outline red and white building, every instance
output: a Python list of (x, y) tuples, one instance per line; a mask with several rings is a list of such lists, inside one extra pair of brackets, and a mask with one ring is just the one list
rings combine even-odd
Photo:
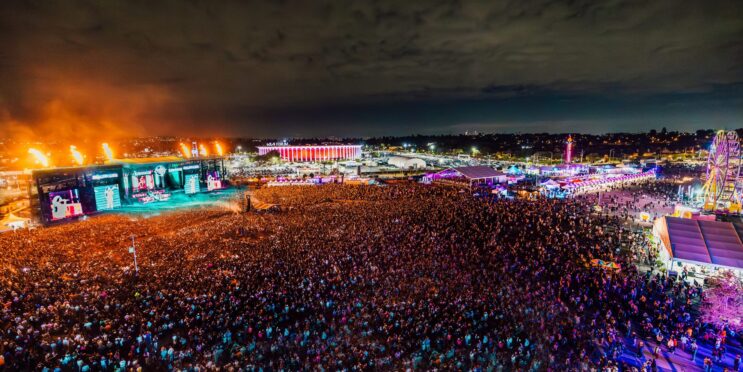
[(259, 155), (264, 155), (275, 150), (279, 153), (282, 160), (293, 162), (305, 162), (335, 160), (347, 160), (361, 158), (361, 145), (319, 145), (315, 146), (259, 146), (258, 151)]

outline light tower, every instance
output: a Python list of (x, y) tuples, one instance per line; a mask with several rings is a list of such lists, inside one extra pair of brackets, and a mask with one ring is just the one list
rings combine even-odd
[(196, 141), (193, 141), (192, 144), (191, 153), (191, 157), (193, 158), (197, 158), (199, 155), (199, 151), (198, 146)]
[(569, 164), (572, 162), (573, 152), (573, 140), (570, 134), (567, 140), (564, 157), (564, 160), (565, 164)]

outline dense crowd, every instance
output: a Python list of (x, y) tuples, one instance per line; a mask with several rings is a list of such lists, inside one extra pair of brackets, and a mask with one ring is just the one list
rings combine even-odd
[[(319, 187), (283, 187), (257, 190), (255, 196), (264, 202), (282, 205), (284, 212), (272, 214), (241, 214), (217, 209), (190, 210), (146, 218), (112, 214), (56, 227), (0, 235), (0, 300), (0, 362), (8, 369), (62, 370), (239, 369), (392, 369), (559, 370), (624, 367), (618, 357), (625, 348), (639, 349), (648, 340), (680, 340), (683, 348), (706, 331), (690, 314), (700, 288), (659, 274), (639, 274), (620, 251), (620, 217), (609, 215), (590, 216), (590, 205), (579, 200), (505, 200), (477, 197), (448, 188), (422, 185), (366, 186), (327, 185)], [(592, 264), (592, 258), (615, 262), (622, 267), (617, 271)], [(133, 268), (132, 235), (136, 246), (138, 272)]]
[(651, 180), (637, 183), (627, 183), (606, 191), (580, 195), (578, 198), (586, 202), (601, 206), (602, 213), (616, 215), (626, 222), (637, 219), (640, 213), (645, 212), (651, 216), (650, 220), (673, 212), (676, 205), (680, 203), (678, 192), (679, 185), (670, 180), (657, 181)]

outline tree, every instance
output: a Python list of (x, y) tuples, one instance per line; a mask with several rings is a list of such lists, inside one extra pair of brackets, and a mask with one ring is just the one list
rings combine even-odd
[(708, 279), (709, 289), (705, 292), (705, 296), (702, 305), (702, 313), (701, 320), (714, 325), (719, 328), (726, 327), (736, 331), (743, 330), (743, 282), (735, 276), (732, 272), (726, 270)]

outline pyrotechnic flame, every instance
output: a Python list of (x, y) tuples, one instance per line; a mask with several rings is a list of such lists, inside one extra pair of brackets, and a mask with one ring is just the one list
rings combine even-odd
[(207, 156), (208, 154), (208, 153), (205, 146), (202, 144), (200, 144), (199, 147), (199, 154), (202, 156)]
[(83, 165), (84, 159), (83, 161), (83, 156), (76, 148), (76, 146), (72, 145), (70, 147), (70, 151), (73, 158), (78, 165)]
[(219, 156), (223, 156), (223, 149), (220, 143), (219, 142), (215, 142), (215, 145), (216, 151)]
[(36, 149), (32, 148), (29, 148), (28, 153), (32, 154), (34, 156), (38, 163), (39, 163), (44, 167), (49, 167), (49, 161), (47, 157), (40, 151)]
[(179, 145), (182, 153), (185, 158), (190, 158), (190, 151), (187, 145), (181, 142)]
[(102, 145), (104, 153), (108, 161), (109, 160), (113, 160), (113, 155), (112, 151), (109, 146), (108, 143), (103, 143)]

